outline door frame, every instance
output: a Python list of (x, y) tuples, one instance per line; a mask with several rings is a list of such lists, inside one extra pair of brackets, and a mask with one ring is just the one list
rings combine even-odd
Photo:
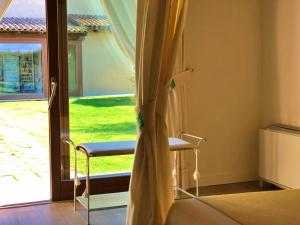
[[(51, 200), (56, 201), (61, 200), (61, 170), (60, 163), (61, 159), (60, 154), (61, 145), (60, 114), (59, 100), (60, 96), (60, 88), (61, 67), (60, 63), (61, 55), (60, 46), (61, 44), (59, 40), (60, 30), (58, 26), (60, 17), (58, 12), (59, 4), (58, 0), (46, 0), (46, 12), (47, 30), (46, 34), (47, 38), (48, 56), (48, 80), (51, 80), (51, 77), (55, 78), (57, 85), (57, 90), (50, 109), (48, 114), (49, 116), (49, 126), (50, 168), (51, 195)], [(48, 96), (50, 96), (50, 88), (48, 88), (48, 92)], [(52, 84), (48, 81), (48, 87)]]
[[(58, 87), (57, 92), (53, 100), (52, 106), (49, 112), (49, 128), (50, 150), (50, 168), (51, 190), (51, 201), (57, 201), (71, 199), (73, 198), (73, 179), (70, 178), (70, 163), (69, 150), (67, 145), (63, 144), (63, 139), (69, 137), (69, 109), (68, 76), (68, 55), (67, 10), (67, 0), (46, 0), (47, 35), (48, 55), (49, 80), (53, 77), (56, 79)], [(91, 185), (91, 194), (119, 192), (128, 191), (131, 173), (108, 174), (108, 175), (93, 176), (90, 181)], [(82, 183), (78, 190), (78, 194), (82, 193), (85, 187), (85, 179), (81, 179)], [(67, 152), (63, 157), (61, 156)]]

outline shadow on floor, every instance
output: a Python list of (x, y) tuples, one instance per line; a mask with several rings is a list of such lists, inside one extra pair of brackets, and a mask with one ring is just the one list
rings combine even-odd
[[(217, 185), (200, 187), (199, 190), (199, 195), (202, 196), (216, 195), (227, 194), (243, 193), (248, 192), (270, 191), (277, 190), (281, 190), (281, 189), (271, 184), (266, 183), (265, 182), (263, 187), (260, 187), (259, 182), (260, 181), (251, 181), (247, 182), (244, 182), (228, 184)], [(192, 188), (188, 190), (190, 193), (195, 194), (196, 192), (196, 188)]]

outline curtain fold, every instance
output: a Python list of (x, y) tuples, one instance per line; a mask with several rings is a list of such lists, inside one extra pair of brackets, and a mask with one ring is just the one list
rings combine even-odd
[(135, 63), (135, 53), (136, 47), (135, 49), (136, 37), (136, 18), (137, 4), (137, 0), (99, 0), (104, 9), (112, 24), (112, 31), (118, 43), (120, 48), (128, 60), (130, 64), (134, 67)]
[[(186, 84), (192, 74), (192, 70), (186, 70), (184, 58), (184, 40), (182, 35), (178, 49), (176, 62), (174, 68), (174, 75), (172, 79), (173, 84), (168, 98), (167, 117), (167, 122), (168, 132), (169, 136), (177, 137), (182, 131), (187, 131), (186, 122), (186, 101), (185, 96)], [(175, 171), (173, 171), (174, 181), (174, 185), (185, 189), (185, 190), (189, 188), (189, 178), (188, 155), (189, 153), (185, 151), (176, 151), (173, 156), (173, 167)]]
[(13, 0), (0, 0), (0, 20), (1, 20), (9, 6), (12, 1)]
[(129, 201), (127, 213), (127, 225), (163, 225), (169, 208), (172, 204), (173, 198), (170, 153), (168, 143), (168, 133), (166, 123), (167, 104), (170, 87), (170, 80), (173, 74), (173, 70), (176, 58), (176, 53), (179, 45), (183, 30), (187, 7), (187, 0), (138, 0), (136, 56), (136, 78), (137, 100), (137, 111), (139, 126), (139, 131), (132, 174), (130, 183), (129, 196)]

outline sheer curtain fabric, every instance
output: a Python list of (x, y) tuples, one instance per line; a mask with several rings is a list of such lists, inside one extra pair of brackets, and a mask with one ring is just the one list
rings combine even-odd
[(120, 48), (134, 69), (135, 61), (135, 53), (136, 47), (135, 49), (136, 37), (136, 22), (137, 4), (137, 0), (100, 0), (100, 2), (110, 20), (111, 24), (111, 28), (114, 35), (118, 43)]

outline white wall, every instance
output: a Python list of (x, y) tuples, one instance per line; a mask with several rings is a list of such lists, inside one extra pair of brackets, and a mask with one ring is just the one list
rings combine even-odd
[(89, 32), (82, 44), (83, 91), (83, 96), (88, 96), (108, 94), (125, 94), (134, 93), (135, 90), (134, 85), (135, 85), (134, 78), (134, 74), (132, 68), (119, 49), (117, 44), (111, 32), (106, 31), (102, 32)]
[(262, 104), (263, 112), (262, 123), (265, 126), (275, 123), (287, 124), (288, 125), (300, 127), (300, 53), (300, 0), (264, 0), (264, 15), (263, 38), (264, 36), (263, 49), (264, 54), (263, 61), (263, 100)]
[[(135, 92), (134, 83), (134, 75), (133, 70), (118, 46), (116, 41), (112, 33), (107, 31), (95, 32), (89, 31), (82, 43), (82, 57), (83, 95), (85, 96), (117, 94), (131, 94)], [(75, 14), (98, 15), (104, 15), (104, 12), (100, 4), (100, 0), (68, 0), (68, 14)]]
[(67, 0), (67, 10), (69, 14), (82, 14), (99, 15), (103, 15), (104, 13), (104, 12), (100, 4), (100, 0)]
[(194, 68), (195, 72), (187, 87), (187, 114), (188, 122), (187, 126), (190, 133), (208, 137), (208, 142), (203, 145), (200, 158), (201, 184), (206, 185), (252, 180), (257, 178), (258, 146), (258, 130), (260, 126), (260, 94), (261, 72), (261, 14), (262, 4), (260, 0), (191, 0), (189, 10), (185, 32), (185, 51), (187, 67)]

